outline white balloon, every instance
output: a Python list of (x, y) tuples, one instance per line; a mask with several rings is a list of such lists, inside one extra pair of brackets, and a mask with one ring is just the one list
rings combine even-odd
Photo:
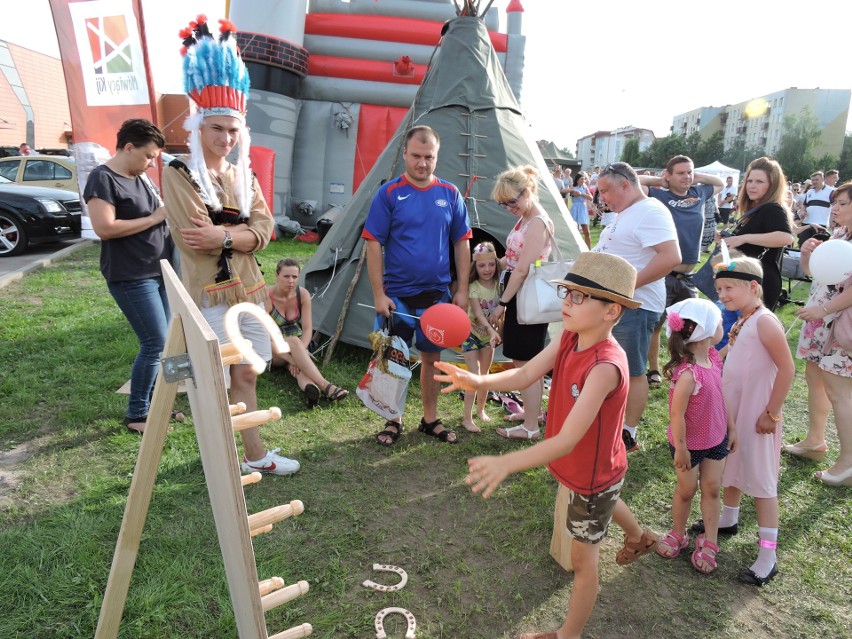
[(822, 243), (812, 252), (809, 262), (809, 269), (815, 282), (826, 285), (836, 285), (848, 278), (852, 270), (852, 244), (843, 240), (831, 240)]

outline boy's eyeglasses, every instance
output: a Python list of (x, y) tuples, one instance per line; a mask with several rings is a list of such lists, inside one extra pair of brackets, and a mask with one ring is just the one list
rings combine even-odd
[(564, 285), (557, 285), (557, 296), (561, 299), (569, 299), (572, 305), (582, 305), (586, 299), (589, 298), (608, 303), (612, 302), (612, 300), (588, 294), (576, 289), (570, 289)]

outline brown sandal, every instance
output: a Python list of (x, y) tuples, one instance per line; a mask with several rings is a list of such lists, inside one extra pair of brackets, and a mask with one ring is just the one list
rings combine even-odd
[(659, 535), (650, 530), (645, 528), (639, 541), (637, 542), (629, 542), (625, 534), (624, 545), (619, 551), (616, 556), (616, 563), (620, 565), (627, 565), (632, 563), (642, 556), (655, 550), (659, 540)]

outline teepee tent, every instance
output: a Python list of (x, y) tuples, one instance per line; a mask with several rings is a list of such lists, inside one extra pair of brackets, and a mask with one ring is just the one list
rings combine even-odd
[(366, 267), (361, 234), (370, 205), (380, 185), (403, 171), (402, 142), (406, 130), (415, 125), (429, 125), (437, 131), (441, 139), (435, 174), (455, 184), (465, 197), (475, 241), (492, 240), (500, 248), (517, 219), (489, 199), (495, 177), (508, 166), (530, 164), (536, 166), (542, 177), (539, 187), (541, 203), (554, 222), (556, 239), (565, 258), (576, 257), (584, 246), (577, 229), (555, 187), (548, 169), (502, 70), (481, 17), (463, 16), (449, 21), (444, 28), (444, 35), (409, 113), (367, 176), (328, 232), (303, 271), (304, 285), (313, 296), (313, 324), (316, 331), (329, 336), (339, 333), (339, 339), (351, 344), (369, 348), (368, 335), (372, 329), (375, 316), (372, 306), (373, 298)]

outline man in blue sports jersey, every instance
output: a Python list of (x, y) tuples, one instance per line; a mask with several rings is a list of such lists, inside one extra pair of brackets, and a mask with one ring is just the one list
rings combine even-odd
[[(362, 236), (367, 242), (367, 265), (377, 313), (376, 328), (389, 324), (392, 334), (400, 336), (410, 344), (413, 340), (421, 355), (420, 375), (423, 412), (419, 430), (444, 442), (456, 443), (456, 433), (442, 425), (436, 414), (439, 383), (434, 380), (435, 362), (439, 360), (441, 348), (429, 341), (420, 329), (418, 317), (431, 305), (450, 301), (466, 311), (468, 307), (468, 286), (471, 263), (469, 240), (472, 236), (465, 205), (459, 190), (452, 184), (434, 176), (440, 142), (437, 132), (427, 126), (416, 126), (407, 132), (403, 154), (405, 172), (399, 177), (382, 185), (374, 198), (367, 216)], [(378, 444), (392, 446), (403, 431), (402, 422), (389, 420), (377, 437)], [(451, 299), (449, 288), (450, 284), (451, 245), (456, 269), (457, 291)]]

